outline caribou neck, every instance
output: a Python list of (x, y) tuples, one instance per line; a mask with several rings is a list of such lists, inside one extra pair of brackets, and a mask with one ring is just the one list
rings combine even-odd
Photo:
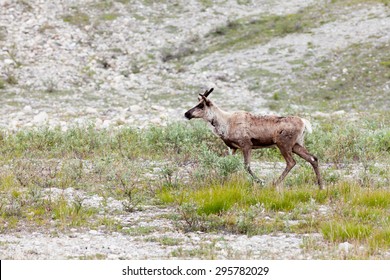
[(226, 112), (222, 110), (216, 106), (213, 107), (212, 113), (208, 116), (207, 121), (212, 127), (213, 132), (218, 136), (222, 138), (226, 137), (228, 133), (228, 128), (230, 113)]

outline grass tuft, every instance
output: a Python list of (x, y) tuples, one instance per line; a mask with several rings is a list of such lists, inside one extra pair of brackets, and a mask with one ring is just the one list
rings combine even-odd
[(330, 221), (332, 222), (327, 222), (321, 225), (321, 231), (325, 239), (329, 240), (332, 242), (338, 242), (353, 241), (353, 240), (357, 241), (361, 241), (367, 239), (371, 235), (372, 231), (372, 227), (370, 226), (348, 222), (340, 222)]

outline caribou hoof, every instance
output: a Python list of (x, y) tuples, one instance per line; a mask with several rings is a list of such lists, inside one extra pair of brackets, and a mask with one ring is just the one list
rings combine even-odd
[(253, 182), (254, 182), (262, 186), (262, 187), (265, 186), (265, 180), (259, 179), (261, 178), (253, 177), (252, 178)]

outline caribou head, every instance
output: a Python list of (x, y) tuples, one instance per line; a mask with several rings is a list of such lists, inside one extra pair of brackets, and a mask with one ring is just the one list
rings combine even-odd
[(190, 120), (190, 119), (195, 118), (200, 118), (207, 119), (208, 109), (213, 105), (211, 101), (208, 98), (209, 94), (215, 89), (212, 88), (208, 90), (206, 90), (203, 94), (199, 94), (199, 98), (198, 99), (199, 103), (185, 113), (185, 117)]

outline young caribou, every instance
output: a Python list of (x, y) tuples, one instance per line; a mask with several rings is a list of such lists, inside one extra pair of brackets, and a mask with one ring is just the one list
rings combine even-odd
[(211, 125), (213, 131), (235, 153), (237, 149), (241, 149), (244, 157), (244, 164), (246, 169), (255, 180), (260, 181), (250, 169), (251, 153), (252, 149), (267, 148), (276, 146), (280, 151), (286, 162), (286, 167), (281, 175), (275, 183), (276, 187), (281, 183), (296, 163), (293, 157), (293, 152), (311, 164), (316, 175), (319, 188), (323, 190), (323, 185), (318, 164), (318, 160), (314, 155), (310, 154), (304, 146), (304, 135), (305, 131), (311, 133), (312, 129), (308, 120), (295, 116), (282, 117), (278, 116), (261, 116), (242, 111), (234, 112), (227, 112), (222, 110), (211, 101), (208, 97), (213, 90), (212, 88), (200, 95), (198, 104), (194, 107), (185, 113), (185, 117), (189, 120), (193, 118), (201, 118)]

